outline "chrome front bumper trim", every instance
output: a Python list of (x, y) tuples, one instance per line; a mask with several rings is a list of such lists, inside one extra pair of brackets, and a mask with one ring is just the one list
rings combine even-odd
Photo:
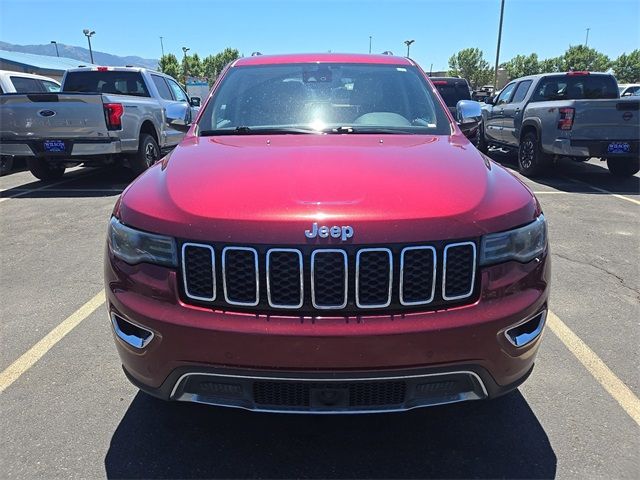
[[(191, 372), (181, 375), (176, 382), (168, 399), (172, 400), (235, 408), (260, 412), (308, 414), (359, 414), (382, 413), (406, 411), (419, 408), (488, 398), (488, 392), (481, 378), (476, 372), (466, 370), (430, 374), (366, 377), (285, 377), (220, 374), (215, 373)], [(440, 377), (436, 381), (452, 380), (456, 376), (467, 380), (472, 388), (450, 394), (445, 393), (422, 397), (414, 396), (409, 398), (401, 405), (362, 407), (328, 407), (316, 408), (312, 406), (296, 407), (288, 407), (260, 405), (246, 395), (251, 389), (254, 381), (261, 382), (274, 382), (326, 384), (341, 384), (398, 381), (407, 381), (407, 391), (412, 390), (422, 380), (428, 380)], [(213, 381), (208, 383), (229, 387), (227, 392), (233, 388), (238, 393), (237, 397), (222, 398), (194, 392), (186, 391), (188, 380), (192, 377), (210, 377)], [(241, 395), (236, 388), (243, 389)]]

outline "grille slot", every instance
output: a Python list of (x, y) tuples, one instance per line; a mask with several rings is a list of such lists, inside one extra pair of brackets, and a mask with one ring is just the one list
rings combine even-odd
[(383, 308), (389, 306), (391, 302), (392, 281), (393, 277), (392, 258), (392, 254), (390, 250), (385, 248), (372, 248), (370, 249), (362, 249), (357, 252), (356, 259), (356, 305), (361, 308)]
[(404, 305), (418, 305), (431, 303), (435, 299), (436, 277), (436, 261), (437, 257), (435, 248), (430, 246), (419, 246), (415, 247), (407, 247), (402, 250), (400, 265), (400, 302)]
[(299, 250), (291, 249), (270, 249), (267, 253), (266, 259), (267, 281), (267, 294), (269, 305), (275, 308), (298, 308), (302, 307), (304, 298), (303, 297), (304, 288), (303, 281), (303, 258), (302, 254)]
[(259, 301), (258, 257), (256, 249), (244, 247), (225, 247), (222, 253), (222, 261), (224, 294), (226, 302), (232, 305), (251, 306), (257, 305)]
[(476, 248), (474, 243), (470, 242), (463, 242), (447, 245), (444, 250), (444, 267), (442, 287), (442, 296), (444, 300), (459, 300), (469, 297), (473, 293), (475, 277)]
[(214, 301), (216, 297), (215, 264), (215, 257), (214, 250), (211, 246), (207, 245), (192, 243), (185, 243), (182, 247), (182, 254), (183, 282), (186, 295), (190, 298), (201, 301)]
[(334, 249), (314, 250), (311, 256), (311, 293), (313, 306), (318, 309), (339, 309), (343, 308), (347, 305), (348, 271), (347, 255), (344, 250)]

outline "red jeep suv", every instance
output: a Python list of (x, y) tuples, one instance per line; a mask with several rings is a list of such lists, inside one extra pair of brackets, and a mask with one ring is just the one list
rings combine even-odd
[(160, 398), (263, 411), (328, 413), (397, 411), (439, 404), (496, 397), (517, 387), (531, 372), (545, 323), (550, 275), (546, 225), (539, 203), (527, 186), (475, 149), (460, 130), (481, 119), (477, 102), (459, 102), (455, 120), (425, 74), (411, 59), (382, 55), (310, 54), (241, 58), (226, 68), (181, 145), (129, 185), (118, 201), (110, 219), (105, 266), (105, 281), (110, 319), (125, 374), (140, 389)]

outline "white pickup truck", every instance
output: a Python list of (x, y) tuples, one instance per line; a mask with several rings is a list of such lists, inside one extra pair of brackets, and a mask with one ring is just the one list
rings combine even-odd
[(640, 170), (640, 100), (636, 97), (620, 98), (616, 79), (611, 74), (574, 71), (570, 72), (534, 75), (514, 80), (505, 86), (497, 97), (488, 101), (483, 108), (483, 119), (480, 135), (479, 148), (485, 151), (490, 144), (518, 151), (518, 164), (520, 172), (529, 176), (541, 174), (551, 165), (554, 158), (568, 156), (580, 162), (595, 156), (606, 161), (611, 173), (618, 176), (632, 176)]
[(161, 73), (140, 68), (126, 67), (93, 67), (68, 70), (63, 78), (61, 92), (0, 95), (0, 155), (25, 158), (30, 171), (40, 180), (54, 180), (60, 178), (67, 167), (82, 164), (89, 166), (124, 163), (137, 173), (144, 171), (160, 157), (161, 151), (171, 149), (181, 141), (194, 116), (194, 109), (200, 105), (200, 98), (190, 98), (173, 78)]

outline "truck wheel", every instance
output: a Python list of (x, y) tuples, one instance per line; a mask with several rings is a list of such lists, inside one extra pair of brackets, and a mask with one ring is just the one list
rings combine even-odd
[(65, 166), (49, 163), (45, 158), (29, 157), (27, 159), (27, 166), (33, 175), (37, 178), (43, 181), (51, 181), (60, 179), (63, 175), (65, 171)]
[(485, 154), (488, 154), (488, 144), (485, 137), (483, 125), (481, 124), (479, 127), (477, 137), (477, 141), (476, 146), (479, 151)]
[(155, 139), (150, 135), (144, 133), (140, 135), (138, 152), (129, 159), (130, 167), (137, 175), (140, 174), (153, 165), (160, 156), (160, 149)]
[(542, 151), (537, 136), (535, 132), (527, 132), (521, 140), (518, 152), (518, 162), (519, 172), (528, 177), (537, 176), (544, 172), (549, 165), (550, 161), (550, 157)]
[(7, 156), (4, 155), (0, 156), (0, 176), (2, 176), (6, 175), (12, 170), (13, 166), (13, 157), (11, 156)]
[(621, 177), (628, 177), (632, 176), (637, 173), (640, 169), (640, 159), (636, 158), (607, 158), (607, 165), (609, 170), (613, 175)]

